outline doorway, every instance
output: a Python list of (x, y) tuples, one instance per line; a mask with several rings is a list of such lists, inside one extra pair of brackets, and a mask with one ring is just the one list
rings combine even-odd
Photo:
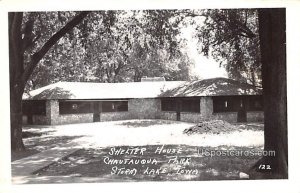
[(179, 98), (176, 102), (176, 120), (179, 121), (181, 120), (181, 101)]
[(247, 112), (245, 106), (246, 106), (244, 101), (242, 100), (241, 99), (239, 109), (237, 115), (237, 122), (247, 122)]
[(98, 102), (94, 102), (93, 105), (93, 122), (100, 122), (100, 112), (101, 104)]

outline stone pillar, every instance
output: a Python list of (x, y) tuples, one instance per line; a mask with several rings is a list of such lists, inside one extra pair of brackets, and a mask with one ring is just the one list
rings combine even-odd
[[(50, 121), (51, 126), (52, 125), (54, 125), (58, 124), (59, 108), (59, 104), (57, 100), (52, 100), (48, 101), (47, 100), (47, 105), (48, 103), (49, 102), (49, 109), (47, 106), (47, 117), (49, 117)], [(48, 113), (49, 110), (49, 115)]]
[(213, 113), (213, 102), (212, 97), (201, 97), (200, 104), (200, 112), (201, 114), (204, 119), (210, 119)]
[(51, 100), (46, 100), (46, 123), (47, 125), (51, 125)]
[(131, 118), (144, 119), (159, 119), (160, 117), (160, 108), (161, 110), (160, 103), (160, 99), (132, 99), (128, 101), (128, 109)]

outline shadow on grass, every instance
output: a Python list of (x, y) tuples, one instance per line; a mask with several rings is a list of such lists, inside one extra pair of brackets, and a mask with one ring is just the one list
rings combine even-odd
[(26, 137), (24, 138), (25, 150), (26, 151), (16, 152), (12, 151), (11, 154), (11, 161), (14, 161), (25, 158), (29, 156), (32, 156), (36, 154), (47, 150), (52, 148), (56, 148), (64, 145), (71, 142), (75, 139), (76, 139), (80, 138), (85, 136), (84, 135), (76, 136), (56, 136), (46, 135), (50, 133), (23, 132)]
[(31, 150), (45, 151), (46, 150), (57, 147), (62, 146), (73, 141), (75, 139), (77, 139), (85, 136), (86, 135), (82, 135), (78, 136), (46, 136), (42, 138), (38, 139), (29, 139), (27, 142), (26, 148), (27, 148)]
[(22, 138), (24, 139), (25, 138), (38, 137), (42, 135), (42, 133), (31, 132), (27, 131), (23, 131), (22, 134)]
[(171, 121), (161, 120), (140, 120), (136, 121), (131, 121), (123, 122), (116, 125), (120, 125), (124, 126), (137, 128), (138, 127), (147, 127), (157, 125), (164, 125), (169, 124), (173, 124), (175, 123)]
[(244, 130), (260, 131), (264, 131), (264, 124), (262, 123), (233, 123), (233, 125), (237, 126), (239, 129)]
[(35, 150), (27, 150), (20, 152), (16, 152), (12, 151), (11, 154), (11, 160), (12, 162), (17, 160), (22, 159), (26, 157), (31, 156), (40, 152), (41, 151)]

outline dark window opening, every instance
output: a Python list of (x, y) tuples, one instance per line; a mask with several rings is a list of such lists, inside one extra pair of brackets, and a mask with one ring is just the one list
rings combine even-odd
[(91, 102), (79, 101), (62, 101), (60, 102), (59, 103), (59, 114), (78, 114), (89, 113), (93, 113), (93, 107)]
[[(200, 112), (200, 99), (175, 99), (172, 98), (168, 99), (161, 99), (161, 110), (164, 111), (176, 111), (180, 109), (181, 112)], [(181, 106), (178, 106), (179, 105)]]
[(241, 108), (244, 106), (243, 100), (239, 99), (241, 98), (229, 97), (214, 97), (213, 100), (213, 111), (214, 113), (223, 112), (236, 112)]
[(42, 100), (37, 100), (33, 101), (23, 101), (22, 104), (22, 113), (25, 115), (46, 115), (46, 101)]
[[(94, 101), (96, 102), (90, 101), (63, 101), (59, 103), (59, 113), (62, 114), (79, 114), (101, 112), (99, 111), (106, 112), (113, 112), (128, 111), (128, 101), (105, 101), (101, 102), (101, 103)], [(101, 109), (101, 104), (102, 102), (102, 107)], [(95, 104), (99, 104), (97, 105), (95, 107)]]
[(263, 103), (262, 96), (246, 96), (240, 97), (242, 96), (237, 96), (225, 97), (219, 96), (217, 97), (213, 97), (213, 111), (214, 113), (223, 112), (237, 112), (243, 109), (247, 111), (262, 111), (263, 109)]
[(181, 105), (182, 103), (182, 112), (198, 112), (199, 114), (200, 110), (200, 99), (183, 99)]
[(176, 100), (174, 99), (162, 99), (161, 102), (161, 110), (164, 111), (176, 111)]
[(251, 111), (262, 111), (263, 109), (263, 100), (262, 96), (256, 96), (254, 97), (250, 97), (249, 100), (248, 105), (249, 103), (248, 110)]
[(102, 111), (105, 112), (117, 112), (128, 111), (128, 101), (105, 101), (103, 102), (102, 103)]

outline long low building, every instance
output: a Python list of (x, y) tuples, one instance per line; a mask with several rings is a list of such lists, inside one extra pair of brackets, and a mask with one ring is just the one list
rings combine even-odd
[(31, 91), (29, 96), (23, 98), (23, 124), (35, 124), (52, 125), (78, 123), (135, 119), (161, 119), (191, 122), (197, 122), (205, 120), (219, 119), (231, 122), (259, 122), (263, 121), (263, 110), (262, 89), (248, 84), (225, 78), (215, 78), (195, 81), (150, 81), (119, 83), (101, 83), (79, 82), (59, 82)]

